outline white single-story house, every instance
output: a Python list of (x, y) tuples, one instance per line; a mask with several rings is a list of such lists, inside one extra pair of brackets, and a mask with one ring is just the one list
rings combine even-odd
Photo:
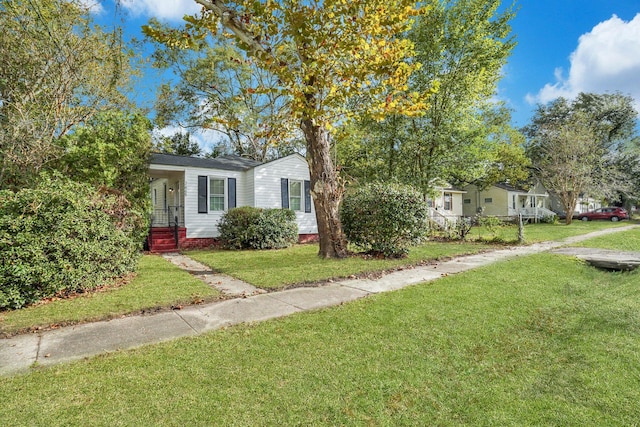
[(435, 186), (433, 197), (428, 197), (427, 202), (430, 209), (430, 214), (431, 220), (442, 228), (446, 228), (451, 225), (455, 225), (459, 219), (463, 216), (463, 196), (466, 191), (449, 186)]
[(216, 158), (201, 158), (161, 154), (152, 154), (149, 167), (150, 179), (150, 193), (153, 209), (148, 241), (150, 250), (160, 252), (192, 247), (205, 247), (214, 244), (218, 233), (217, 224), (225, 212), (234, 207), (249, 206), (264, 208), (290, 208), (295, 212), (301, 242), (317, 238), (317, 227), (314, 207), (310, 194), (310, 174), (306, 159), (297, 153), (267, 163), (263, 163), (237, 156), (223, 156)]
[(498, 183), (486, 189), (481, 189), (471, 184), (463, 188), (468, 192), (463, 201), (463, 208), (464, 216), (471, 217), (477, 215), (503, 217), (515, 217), (522, 213), (523, 218), (539, 219), (556, 214), (550, 210), (549, 194), (545, 188), (539, 183), (528, 190), (516, 187), (506, 183)]

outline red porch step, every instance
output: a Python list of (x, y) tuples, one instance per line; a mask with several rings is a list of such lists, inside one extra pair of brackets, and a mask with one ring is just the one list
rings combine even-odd
[[(153, 227), (148, 238), (149, 250), (154, 253), (158, 253), (175, 252), (179, 250), (179, 242), (176, 242), (175, 237), (175, 229), (167, 227)], [(181, 243), (186, 237), (186, 229), (183, 227), (178, 227), (178, 238)]]

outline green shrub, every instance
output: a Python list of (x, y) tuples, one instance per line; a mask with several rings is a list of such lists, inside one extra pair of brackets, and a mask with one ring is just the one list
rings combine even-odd
[(254, 232), (251, 228), (255, 226), (259, 221), (261, 213), (261, 209), (252, 207), (245, 206), (231, 209), (223, 215), (218, 224), (218, 230), (220, 234), (219, 239), (223, 247), (230, 249), (242, 249), (250, 246), (246, 243), (251, 240), (251, 237)]
[(557, 215), (544, 215), (540, 220), (541, 223), (552, 224), (557, 224), (559, 223), (559, 219)]
[[(500, 235), (500, 231), (510, 223), (498, 217), (494, 216), (477, 216), (477, 222), (479, 226), (479, 238), (482, 240), (491, 242), (496, 243), (501, 243), (505, 242), (504, 238)], [(483, 235), (482, 230), (484, 229), (488, 234), (488, 236)]]
[(15, 309), (55, 295), (92, 289), (103, 284), (108, 280), (134, 270), (139, 254), (139, 245), (131, 233), (130, 226), (122, 214), (122, 200), (117, 196), (97, 192), (93, 187), (58, 177), (54, 179), (44, 178), (39, 187), (12, 192), (8, 190), (0, 191), (0, 309)]
[(219, 239), (223, 247), (230, 249), (272, 249), (288, 247), (295, 243), (298, 237), (298, 231), (295, 212), (289, 209), (265, 209), (250, 207), (241, 207), (228, 210), (218, 222), (218, 229), (220, 233)]
[(449, 228), (446, 237), (450, 239), (464, 240), (470, 231), (471, 229), (471, 219), (462, 217), (458, 219), (453, 226)]
[(406, 255), (410, 246), (418, 244), (425, 240), (428, 232), (428, 207), (421, 194), (411, 187), (402, 185), (374, 183), (361, 187), (346, 195), (341, 207), (341, 219), (347, 239), (352, 243), (366, 250), (389, 257), (395, 257)]
[(495, 216), (481, 216), (478, 221), (480, 226), (484, 227), (494, 236), (496, 236), (499, 230), (505, 225), (504, 221), (499, 218)]
[(256, 240), (254, 247), (261, 249), (276, 248), (281, 248), (288, 247), (297, 242), (298, 238), (298, 229), (296, 221), (296, 215), (294, 211), (289, 209), (264, 209), (260, 221), (259, 233), (260, 239)]

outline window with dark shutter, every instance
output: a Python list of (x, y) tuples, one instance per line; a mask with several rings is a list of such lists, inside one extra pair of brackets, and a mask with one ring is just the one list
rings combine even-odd
[(289, 183), (289, 209), (296, 211), (302, 211), (303, 195), (303, 185), (302, 181), (290, 180)]
[(207, 202), (207, 190), (208, 176), (198, 176), (198, 213), (208, 213)]
[(288, 209), (289, 207), (289, 190), (288, 179), (284, 178), (281, 178), (281, 198), (282, 208), (284, 209)]
[(304, 184), (304, 188), (305, 210), (306, 214), (311, 212), (311, 204), (310, 185), (310, 181), (305, 179)]
[(228, 178), (227, 180), (228, 192), (228, 209), (235, 208), (236, 206), (236, 178)]

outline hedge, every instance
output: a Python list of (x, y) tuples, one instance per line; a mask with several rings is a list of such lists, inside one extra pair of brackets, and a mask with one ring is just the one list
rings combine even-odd
[(222, 247), (229, 249), (272, 249), (288, 247), (295, 243), (298, 238), (298, 230), (295, 212), (289, 209), (264, 209), (252, 207), (239, 207), (231, 209), (225, 213), (218, 223), (219, 237)]
[(140, 244), (127, 219), (122, 213), (126, 208), (126, 203), (116, 195), (103, 193), (88, 185), (58, 177), (45, 179), (34, 189), (25, 189), (15, 192), (8, 190), (0, 191), (0, 309), (16, 309), (43, 299), (67, 293), (94, 289), (110, 279), (126, 274), (135, 268), (139, 254)]

